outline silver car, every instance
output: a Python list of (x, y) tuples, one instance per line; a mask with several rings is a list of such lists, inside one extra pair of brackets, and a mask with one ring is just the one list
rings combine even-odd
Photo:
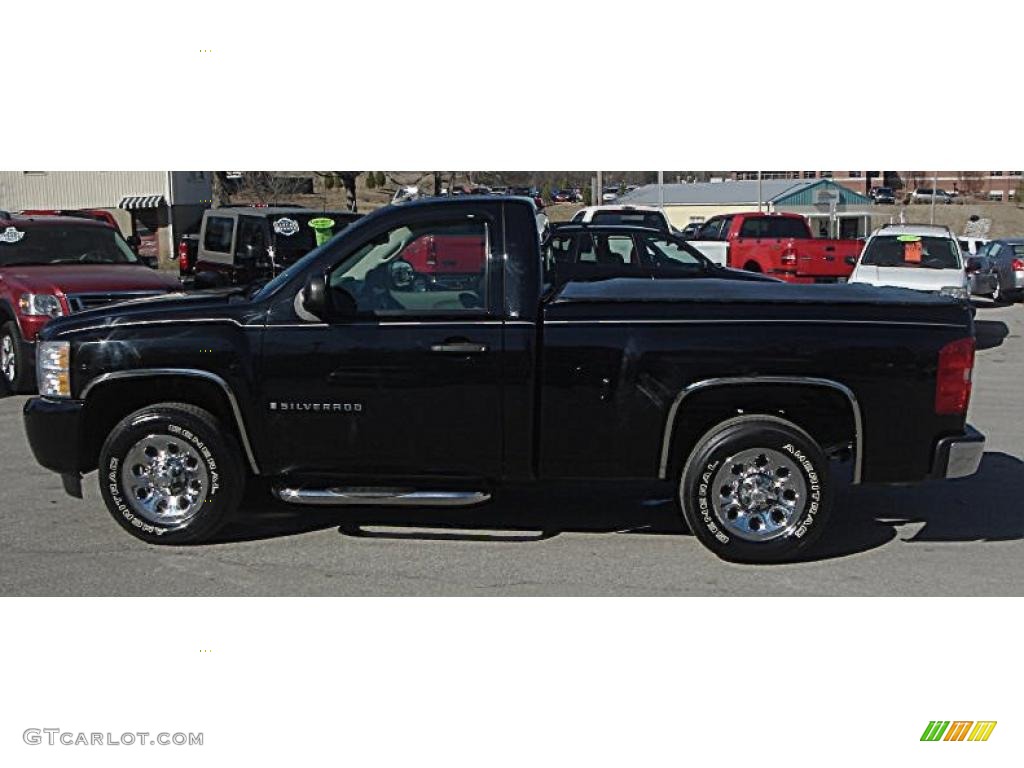
[(978, 257), (982, 262), (980, 272), (992, 276), (994, 283), (992, 297), (996, 303), (1012, 303), (1024, 300), (1024, 238), (994, 239), (985, 244), (978, 253)]

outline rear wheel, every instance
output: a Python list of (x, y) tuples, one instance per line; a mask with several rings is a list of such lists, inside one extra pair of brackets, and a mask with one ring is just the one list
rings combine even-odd
[(30, 368), (17, 324), (13, 321), (9, 321), (0, 326), (0, 373), (2, 373), (2, 384), (6, 391), (12, 394), (19, 394), (26, 393), (31, 390), (33, 382), (33, 372)]
[(721, 558), (741, 562), (764, 563), (792, 560), (820, 536), (831, 510), (831, 488), (826, 457), (814, 439), (796, 425), (778, 417), (749, 415), (728, 420), (709, 431), (696, 445), (680, 475), (679, 496), (684, 518), (694, 535)]
[(112, 516), (129, 533), (149, 543), (175, 544), (201, 542), (208, 539), (235, 515), (244, 491), (245, 474), (238, 445), (228, 430), (209, 412), (191, 405), (179, 403), (162, 403), (140, 409), (119, 422), (110, 433), (101, 449), (99, 461), (99, 480), (101, 493)]
[(1021, 301), (1024, 291), (1016, 290), (1003, 290), (999, 277), (997, 275), (995, 289), (992, 294), (992, 302), (999, 304), (1010, 304)]

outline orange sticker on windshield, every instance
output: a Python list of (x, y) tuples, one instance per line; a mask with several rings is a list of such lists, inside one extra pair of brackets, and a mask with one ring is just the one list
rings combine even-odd
[(922, 246), (922, 242), (917, 241), (915, 242), (908, 242), (904, 243), (904, 261), (907, 263), (921, 263), (923, 251)]

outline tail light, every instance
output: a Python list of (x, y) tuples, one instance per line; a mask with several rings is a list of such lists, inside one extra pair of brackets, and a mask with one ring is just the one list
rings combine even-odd
[(786, 249), (781, 256), (781, 264), (784, 266), (795, 266), (797, 262), (796, 252), (791, 249)]
[(966, 413), (970, 398), (972, 386), (971, 380), (975, 354), (975, 339), (965, 338), (947, 344), (940, 350), (939, 355), (935, 397), (935, 413), (939, 415), (956, 415)]
[(179, 270), (183, 273), (187, 273), (189, 269), (189, 251), (188, 244), (184, 241), (180, 241), (178, 248), (178, 252)]
[(1024, 260), (1016, 258), (1011, 262), (1011, 267), (1013, 271), (1017, 272), (1024, 271)]

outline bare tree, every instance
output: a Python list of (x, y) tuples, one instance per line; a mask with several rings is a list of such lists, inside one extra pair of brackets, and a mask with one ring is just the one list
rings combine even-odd
[(984, 176), (982, 172), (976, 171), (962, 171), (957, 174), (958, 180), (957, 185), (957, 191), (963, 194), (974, 196), (978, 195), (982, 191)]
[(340, 186), (345, 189), (347, 199), (346, 203), (349, 210), (353, 212), (357, 211), (358, 205), (356, 189), (356, 179), (364, 172), (358, 171), (317, 171), (316, 174), (324, 179), (324, 184), (327, 189), (331, 189), (336, 186)]
[(228, 178), (228, 172), (220, 171), (218, 172), (212, 172), (212, 201), (213, 207), (219, 207), (230, 203), (230, 182)]
[(288, 202), (291, 196), (310, 192), (308, 176), (289, 175), (285, 172), (261, 171), (232, 172), (216, 171), (212, 173), (212, 204), (216, 207), (230, 204), (235, 198), (265, 204)]

